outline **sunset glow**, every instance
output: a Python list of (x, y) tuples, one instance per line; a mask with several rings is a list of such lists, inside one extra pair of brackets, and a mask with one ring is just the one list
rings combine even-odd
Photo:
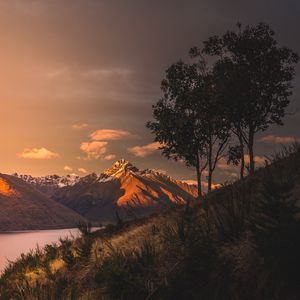
[[(116, 159), (125, 158), (142, 168), (164, 169), (176, 179), (195, 180), (194, 171), (162, 157), (153, 136), (145, 127), (146, 121), (151, 119), (152, 106), (161, 96), (160, 83), (168, 66), (175, 60), (188, 58), (187, 49), (193, 45), (198, 45), (205, 37), (232, 27), (237, 19), (247, 23), (248, 17), (260, 21), (257, 11), (262, 12), (266, 9), (252, 4), (236, 4), (235, 10), (242, 9), (238, 15), (230, 13), (229, 4), (221, 3), (216, 7), (213, 3), (201, 2), (186, 6), (182, 15), (182, 4), (177, 1), (139, 3), (135, 1), (126, 4), (121, 1), (71, 1), (27, 1), (0, 1), (1, 54), (0, 58), (1, 144), (0, 154), (1, 162), (1, 172), (10, 174), (15, 173), (39, 175), (55, 174), (64, 175), (70, 173), (85, 174), (78, 169), (99, 173), (109, 167)], [(258, 137), (257, 154), (272, 152), (273, 148), (300, 138), (295, 125), (299, 124), (299, 112), (285, 121), (285, 127), (276, 132), (271, 128), (267, 135)], [(294, 18), (280, 18), (270, 12), (267, 20), (275, 29), (281, 44), (297, 49), (297, 39), (290, 38), (296, 28), (293, 24)], [(235, 177), (235, 173), (224, 170), (221, 166), (216, 172), (216, 182), (221, 182), (230, 174)], [(295, 88), (293, 99), (299, 98), (299, 87)], [(284, 12), (287, 7), (282, 4), (278, 10)], [(290, 24), (282, 27), (283, 19)], [(295, 111), (296, 101), (291, 107), (291, 111)]]
[(19, 194), (18, 192), (11, 188), (7, 182), (2, 178), (0, 178), (0, 196), (2, 195), (7, 197), (18, 196)]

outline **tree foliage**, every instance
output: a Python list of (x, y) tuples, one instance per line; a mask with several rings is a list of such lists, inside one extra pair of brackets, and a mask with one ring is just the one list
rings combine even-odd
[[(295, 66), (299, 58), (297, 54), (288, 48), (279, 46), (275, 37), (275, 33), (267, 24), (259, 23), (258, 25), (242, 27), (241, 24), (237, 24), (237, 31), (227, 31), (223, 36), (213, 36), (204, 42), (204, 49), (194, 48), (191, 50), (194, 56), (202, 55), (203, 52), (216, 58), (214, 69), (215, 78), (218, 89), (218, 96), (222, 99), (223, 107), (227, 112), (227, 117), (232, 125), (232, 131), (238, 138), (241, 150), (244, 155), (244, 147), (246, 146), (248, 150), (250, 161), (250, 173), (253, 173), (255, 168), (254, 155), (254, 137), (257, 132), (266, 130), (272, 124), (282, 125), (284, 116), (292, 94), (292, 81), (295, 75)], [(243, 160), (244, 156), (242, 154), (241, 159)]]
[[(199, 192), (201, 196), (201, 189), (202, 173), (207, 169), (208, 191), (212, 190), (212, 176), (218, 162), (228, 149), (228, 163), (240, 164), (240, 177), (244, 178), (245, 154), (249, 155), (249, 171), (251, 175), (255, 171), (254, 150), (254, 139), (257, 132), (267, 130), (271, 124), (282, 125), (284, 116), (292, 94), (292, 81), (295, 75), (295, 65), (298, 61), (298, 55), (288, 48), (279, 46), (270, 27), (262, 22), (255, 26), (245, 26), (237, 25), (237, 31), (227, 31), (223, 36), (213, 36), (203, 42), (203, 48), (194, 47), (189, 51), (193, 63), (186, 63), (180, 61), (170, 66), (161, 85), (163, 96), (153, 107), (153, 113), (154, 121), (147, 122), (147, 126), (155, 135), (155, 140), (161, 144), (162, 153), (169, 159), (182, 160), (189, 166), (196, 168)], [(204, 55), (214, 57), (213, 61), (209, 66)], [(236, 137), (229, 146), (229, 140), (231, 133)]]
[(182, 61), (177, 62), (167, 69), (165, 78), (162, 82), (161, 88), (163, 92), (163, 96), (153, 107), (153, 113), (154, 121), (147, 122), (147, 127), (156, 135), (155, 140), (161, 144), (162, 153), (169, 159), (182, 160), (189, 166), (195, 167), (197, 174), (199, 197), (201, 194), (201, 176), (203, 171), (208, 167), (208, 189), (211, 190), (212, 180), (212, 174), (216, 167), (218, 161), (224, 152), (229, 135), (228, 132), (228, 122), (224, 118), (214, 95), (215, 91), (212, 73), (208, 68), (204, 59), (200, 58), (196, 63), (191, 64), (187, 64)]

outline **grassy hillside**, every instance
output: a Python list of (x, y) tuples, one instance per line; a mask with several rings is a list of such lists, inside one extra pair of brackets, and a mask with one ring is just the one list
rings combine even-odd
[(102, 231), (91, 233), (88, 226), (81, 226), (82, 238), (75, 241), (61, 240), (59, 245), (51, 246), (23, 256), (5, 270), (0, 281), (1, 299), (221, 299), (300, 299), (300, 280), (298, 274), (300, 267), (300, 228), (298, 199), (300, 190), (300, 148), (296, 145), (273, 157), (273, 162), (244, 180), (222, 188), (208, 195), (202, 201), (184, 209), (173, 209), (164, 214), (153, 216), (149, 218), (111, 226)]
[(0, 174), (0, 231), (24, 230), (39, 229), (66, 228), (74, 227), (79, 222), (85, 220), (79, 214), (47, 197), (47, 196), (33, 188), (33, 187), (22, 180), (13, 176), (2, 174)]

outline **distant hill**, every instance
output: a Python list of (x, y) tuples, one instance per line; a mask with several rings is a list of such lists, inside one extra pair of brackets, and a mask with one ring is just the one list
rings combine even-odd
[(116, 213), (123, 218), (131, 218), (135, 216), (143, 216), (175, 206), (184, 204), (188, 201), (193, 199), (197, 192), (196, 186), (187, 184), (187, 183), (173, 179), (165, 174), (152, 170), (140, 170), (125, 160), (119, 160), (109, 169), (99, 175), (95, 174), (91, 174), (83, 178), (73, 186), (68, 186), (61, 188), (54, 194), (52, 198), (61, 203), (73, 209), (87, 218), (94, 221), (110, 222), (116, 220)]
[(36, 190), (33, 186), (14, 176), (0, 174), (0, 231), (26, 230), (37, 229), (43, 229), (66, 228), (76, 227), (79, 221), (85, 220), (75, 212), (51, 199), (44, 194)]

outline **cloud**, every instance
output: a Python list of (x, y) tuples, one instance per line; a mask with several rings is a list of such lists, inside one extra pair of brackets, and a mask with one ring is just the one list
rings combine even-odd
[[(255, 157), (254, 155), (255, 165), (256, 167), (260, 167), (264, 166), (266, 161), (268, 160), (267, 157), (263, 156), (260, 156), (256, 155)], [(247, 154), (245, 155), (244, 156), (246, 165), (250, 163), (250, 159), (248, 154)]]
[(86, 174), (89, 172), (84, 168), (78, 168), (78, 171), (81, 173)]
[(73, 123), (72, 128), (76, 130), (80, 130), (88, 127), (90, 125), (86, 123), (80, 123), (78, 124), (74, 124)]
[[(188, 184), (189, 185), (198, 185), (197, 181), (195, 180), (187, 179), (189, 180), (180, 180), (183, 182)], [(216, 189), (221, 187), (221, 184), (216, 183), (212, 183), (212, 189)], [(208, 182), (202, 181), (202, 187), (207, 188), (208, 186)]]
[(135, 146), (127, 149), (129, 153), (133, 154), (135, 156), (143, 158), (144, 157), (148, 156), (152, 154), (157, 150), (158, 150), (161, 145), (160, 143), (156, 142), (141, 146)]
[[(216, 183), (212, 183), (212, 190), (217, 189), (221, 187), (221, 184)], [(208, 187), (208, 182), (202, 182), (202, 186), (206, 188)]]
[(86, 78), (89, 79), (96, 79), (100, 80), (105, 78), (116, 77), (114, 76), (123, 77), (127, 77), (127, 76), (132, 74), (134, 72), (130, 69), (126, 68), (100, 68), (96, 69), (91, 69), (81, 72), (81, 76)]
[[(217, 165), (218, 169), (222, 171), (223, 173), (224, 174), (231, 177), (238, 177), (239, 175), (240, 166), (236, 166), (231, 164), (227, 164), (227, 160), (224, 158), (222, 158), (218, 163)], [(265, 166), (265, 163), (267, 159), (265, 156), (261, 156), (258, 155), (254, 156), (255, 164), (256, 167), (261, 167)], [(245, 163), (246, 165), (250, 163), (250, 159), (248, 154), (245, 154), (244, 157)]]
[(90, 135), (90, 136), (92, 140), (97, 141), (117, 140), (133, 137), (133, 135), (128, 131), (123, 130), (119, 129), (100, 129), (95, 131)]
[(294, 142), (298, 140), (297, 138), (290, 136), (282, 136), (269, 135), (262, 137), (257, 141), (272, 144), (289, 144)]
[(86, 154), (86, 158), (83, 159), (98, 159), (102, 156), (107, 152), (107, 142), (99, 141), (93, 141), (91, 142), (85, 142), (81, 143), (80, 150)]
[(67, 165), (65, 166), (64, 166), (63, 170), (68, 172), (73, 171), (73, 168)]
[(221, 158), (218, 163), (217, 166), (220, 170), (224, 171), (228, 171), (233, 169), (235, 167), (231, 164), (227, 164), (227, 160), (225, 158)]
[(28, 159), (32, 159), (47, 160), (59, 157), (59, 154), (51, 151), (43, 147), (39, 148), (25, 148), (22, 153), (18, 154), (19, 157)]
[(116, 158), (116, 155), (114, 154), (109, 154), (105, 156), (104, 159), (105, 160), (109, 160), (107, 161), (112, 160)]
[(133, 70), (126, 68), (118, 68), (112, 67), (108, 68), (84, 69), (73, 68), (64, 66), (56, 69), (49, 70), (45, 73), (45, 77), (52, 80), (57, 79), (66, 79), (70, 81), (94, 80), (99, 81), (107, 80), (118, 77), (121, 78), (126, 78), (132, 74)]

